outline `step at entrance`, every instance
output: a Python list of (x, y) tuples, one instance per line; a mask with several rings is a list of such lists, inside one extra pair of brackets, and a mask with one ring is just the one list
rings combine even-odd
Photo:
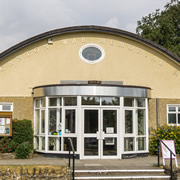
[(114, 170), (116, 169), (95, 170), (75, 170), (75, 179), (78, 180), (92, 180), (90, 179), (98, 180), (117, 179), (115, 180), (122, 179), (126, 180), (135, 179), (141, 179), (152, 180), (150, 179), (159, 180), (165, 180), (170, 179), (170, 176), (169, 176), (164, 173), (164, 169), (136, 169), (130, 170), (126, 169), (122, 170), (120, 169)]

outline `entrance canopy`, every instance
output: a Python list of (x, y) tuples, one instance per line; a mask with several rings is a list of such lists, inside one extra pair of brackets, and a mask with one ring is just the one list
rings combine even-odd
[(112, 96), (131, 97), (139, 97), (146, 98), (150, 97), (150, 88), (146, 87), (134, 86), (130, 86), (110, 85), (84, 85), (71, 84), (67, 85), (54, 85), (40, 86), (36, 87), (33, 89), (34, 95), (34, 97), (51, 96), (70, 96), (68, 95), (75, 96), (81, 95), (96, 96)]

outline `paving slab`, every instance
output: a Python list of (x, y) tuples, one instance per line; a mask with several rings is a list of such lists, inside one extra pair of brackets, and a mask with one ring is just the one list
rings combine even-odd
[[(155, 169), (154, 165), (157, 164), (157, 156), (150, 156), (152, 155), (145, 157), (141, 157), (129, 159), (111, 159), (101, 160), (97, 159), (87, 160), (82, 160), (76, 159), (75, 163), (76, 167), (76, 169), (143, 169), (151, 169), (151, 168)], [(56, 157), (43, 157), (45, 156), (35, 154), (33, 158), (31, 159), (12, 159), (0, 160), (0, 165), (68, 165), (68, 159)], [(178, 158), (179, 163), (180, 165), (180, 158)]]

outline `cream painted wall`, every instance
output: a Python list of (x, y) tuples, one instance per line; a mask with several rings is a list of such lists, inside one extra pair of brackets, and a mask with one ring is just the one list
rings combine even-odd
[[(59, 84), (61, 80), (98, 80), (119, 81), (123, 81), (124, 85), (146, 86), (152, 88), (152, 98), (180, 98), (180, 66), (168, 57), (162, 54), (162, 53), (143, 44), (127, 38), (101, 33), (74, 33), (53, 37), (54, 42), (51, 46), (47, 44), (47, 39), (35, 43), (23, 48), (1, 60), (0, 63), (0, 97), (13, 96), (31, 96), (32, 90), (33, 87), (41, 85), (55, 84)], [(105, 58), (100, 63), (94, 64), (89, 64), (80, 59), (79, 54), (79, 50), (84, 44), (92, 43), (100, 45), (105, 51)]]

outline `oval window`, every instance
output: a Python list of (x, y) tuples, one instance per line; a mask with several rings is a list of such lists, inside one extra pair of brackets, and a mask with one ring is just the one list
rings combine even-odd
[(84, 60), (84, 61), (92, 64), (96, 63), (100, 61), (104, 58), (104, 52), (103, 48), (95, 44), (88, 44), (84, 46), (80, 49), (80, 50), (79, 54), (82, 60)]

